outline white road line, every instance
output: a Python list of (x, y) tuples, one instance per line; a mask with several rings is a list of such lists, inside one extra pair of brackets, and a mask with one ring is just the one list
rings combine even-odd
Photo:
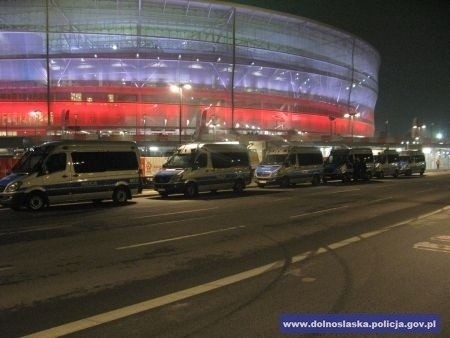
[(327, 192), (327, 194), (345, 193), (352, 191), (359, 191), (362, 189), (358, 188), (354, 188), (354, 189), (341, 190), (335, 191)]
[(72, 227), (74, 225), (64, 225), (60, 226), (52, 226), (36, 228), (32, 228), (24, 230), (15, 231), (7, 232), (0, 233), (0, 236), (4, 236), (14, 234), (26, 233), (33, 232), (43, 231), (50, 230), (54, 230)]
[(355, 236), (344, 240), (337, 242), (331, 244), (327, 246), (329, 248), (333, 250), (343, 247), (356, 242), (360, 241), (362, 239), (359, 237)]
[(366, 204), (377, 203), (382, 202), (387, 200), (391, 200), (393, 197), (391, 196), (389, 197), (383, 198), (372, 200), (373, 201), (368, 201), (368, 203)]
[[(274, 262), (252, 269), (239, 273), (211, 282), (173, 293), (107, 312), (89, 317), (25, 336), (25, 337), (40, 337), (45, 338), (62, 336), (120, 319), (172, 303), (198, 295), (260, 275), (283, 267), (286, 262), (279, 260)], [(310, 251), (293, 256), (291, 260), (294, 263), (326, 252), (330, 250), (322, 247), (314, 252)], [(374, 236), (375, 233), (382, 233), (393, 229), (408, 222), (403, 221), (376, 231), (369, 232), (358, 235), (363, 238)], [(341, 247), (362, 240), (356, 236), (330, 245), (328, 248), (332, 246)], [(437, 249), (429, 247), (431, 251)], [(448, 207), (441, 209), (445, 211)]]
[(430, 251), (443, 252), (450, 253), (450, 245), (446, 245), (442, 244), (427, 242), (419, 242), (415, 244), (414, 244), (413, 248), (416, 249), (428, 250)]
[(444, 242), (450, 242), (450, 235), (439, 235), (431, 237), (432, 242), (433, 241)]
[(291, 263), (297, 263), (306, 259), (314, 255), (314, 252), (310, 251), (303, 253), (292, 257), (291, 259)]
[(301, 214), (295, 215), (290, 216), (290, 218), (295, 218), (302, 217), (315, 214), (323, 213), (335, 210), (346, 208), (348, 208), (348, 206), (346, 205), (343, 206), (326, 209)]
[(159, 307), (201, 294), (257, 276), (272, 270), (279, 269), (284, 265), (284, 261), (277, 261), (265, 265), (214, 281), (166, 295), (104, 313), (52, 328), (25, 336), (26, 337), (40, 337), (44, 338), (53, 337), (59, 337), (90, 328), (98, 325), (103, 324), (132, 315)]
[(12, 267), (0, 267), (0, 272), (3, 271), (9, 270), (14, 268)]
[(206, 208), (189, 210), (176, 212), (166, 213), (159, 214), (155, 214), (137, 217), (132, 218), (134, 219), (140, 219), (156, 217), (165, 216), (182, 214), (191, 213), (202, 211), (206, 211), (211, 210), (218, 209), (218, 207), (214, 207), (210, 208)]
[(135, 244), (126, 246), (118, 247), (115, 249), (118, 250), (131, 249), (133, 248), (152, 245), (184, 239), (196, 237), (217, 233), (228, 231), (241, 229), (247, 227), (245, 226), (235, 226), (237, 227), (232, 227), (228, 228), (215, 230), (199, 233), (181, 236), (154, 241), (142, 243)]
[(388, 231), (388, 229), (380, 229), (382, 230), (377, 230), (369, 232), (367, 232), (363, 234), (359, 235), (364, 239), (369, 238), (380, 234), (386, 231)]

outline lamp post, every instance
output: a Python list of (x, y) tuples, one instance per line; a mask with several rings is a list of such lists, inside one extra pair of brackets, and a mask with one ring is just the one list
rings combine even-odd
[(189, 90), (193, 87), (189, 84), (179, 84), (177, 85), (171, 85), (170, 88), (172, 92), (180, 94), (179, 95), (179, 143), (181, 146), (182, 142), (182, 130), (181, 132), (182, 126), (182, 115), (183, 95), (183, 89)]
[(353, 113), (348, 113), (344, 114), (344, 118), (348, 118), (350, 119), (351, 127), (351, 141), (353, 144), (354, 138), (354, 120), (355, 116), (356, 118), (360, 117), (360, 113), (356, 112), (351, 112)]
[(330, 141), (332, 140), (333, 136), (333, 123), (336, 118), (335, 116), (331, 115), (329, 115), (330, 127)]
[(415, 125), (414, 124), (413, 129), (417, 131), (418, 132), (414, 134), (418, 136), (415, 137), (415, 140), (419, 142), (420, 144), (421, 140), (421, 131), (424, 129), (426, 129), (426, 125), (424, 124), (422, 125)]
[(4, 114), (3, 116), (3, 120), (5, 124), (5, 136), (8, 136), (8, 121), (7, 114)]
[(147, 129), (146, 131), (147, 116), (145, 115), (143, 115), (142, 120), (143, 124), (144, 140), (145, 141), (146, 141)]

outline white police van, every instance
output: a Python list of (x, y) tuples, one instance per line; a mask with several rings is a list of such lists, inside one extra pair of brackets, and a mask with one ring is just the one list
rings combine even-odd
[(141, 191), (141, 183), (138, 148), (134, 142), (64, 140), (45, 143), (28, 150), (13, 168), (11, 173), (0, 180), (0, 204), (15, 209), (19, 209), (24, 206), (33, 211), (39, 210), (51, 204), (90, 200), (97, 202), (106, 199), (110, 199), (119, 204), (124, 203), (134, 195)]
[(400, 163), (399, 174), (407, 176), (417, 173), (421, 176), (424, 174), (426, 167), (425, 155), (422, 151), (416, 150), (407, 150), (400, 152), (399, 158), (400, 156)]
[(282, 187), (287, 187), (299, 183), (311, 182), (314, 186), (320, 184), (323, 171), (323, 158), (320, 149), (316, 147), (296, 146), (285, 145), (271, 148), (267, 151), (263, 160), (256, 168), (254, 179), (256, 183), (259, 187), (263, 187), (267, 185), (278, 185)]
[(374, 175), (378, 178), (382, 178), (388, 176), (398, 177), (400, 173), (400, 158), (399, 154), (396, 150), (386, 149), (375, 156), (375, 171)]
[(162, 169), (155, 174), (154, 179), (154, 189), (163, 197), (171, 194), (182, 193), (187, 197), (191, 198), (199, 194), (199, 192), (210, 191), (214, 192), (218, 190), (231, 189), (240, 194), (251, 181), (252, 169), (250, 164), (249, 151), (245, 146), (237, 144), (225, 143), (193, 143), (180, 146), (164, 165)]

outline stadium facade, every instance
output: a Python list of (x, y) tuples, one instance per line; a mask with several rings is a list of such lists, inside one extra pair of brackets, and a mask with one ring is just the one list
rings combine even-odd
[(374, 111), (378, 90), (379, 53), (366, 42), (350, 34), (305, 18), (227, 2), (164, 0), (2, 0), (0, 18), (0, 136), (58, 136), (76, 134), (94, 138), (100, 135), (127, 135), (135, 140), (166, 138), (185, 139), (203, 135), (222, 137), (233, 134), (272, 135), (293, 134), (359, 136), (371, 137), (374, 133)]

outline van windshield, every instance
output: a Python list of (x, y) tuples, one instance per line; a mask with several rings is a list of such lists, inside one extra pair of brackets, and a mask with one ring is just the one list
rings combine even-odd
[(274, 164), (277, 165), (283, 165), (287, 158), (286, 154), (268, 154), (262, 162), (261, 164), (266, 165)]
[(12, 169), (12, 172), (18, 174), (26, 174), (33, 173), (39, 171), (45, 158), (49, 155), (50, 151), (54, 147), (43, 146), (37, 147), (31, 149), (25, 153)]
[(192, 154), (188, 153), (190, 154), (175, 154), (169, 158), (167, 162), (164, 165), (165, 168), (188, 168), (192, 167), (193, 163), (193, 158)]

